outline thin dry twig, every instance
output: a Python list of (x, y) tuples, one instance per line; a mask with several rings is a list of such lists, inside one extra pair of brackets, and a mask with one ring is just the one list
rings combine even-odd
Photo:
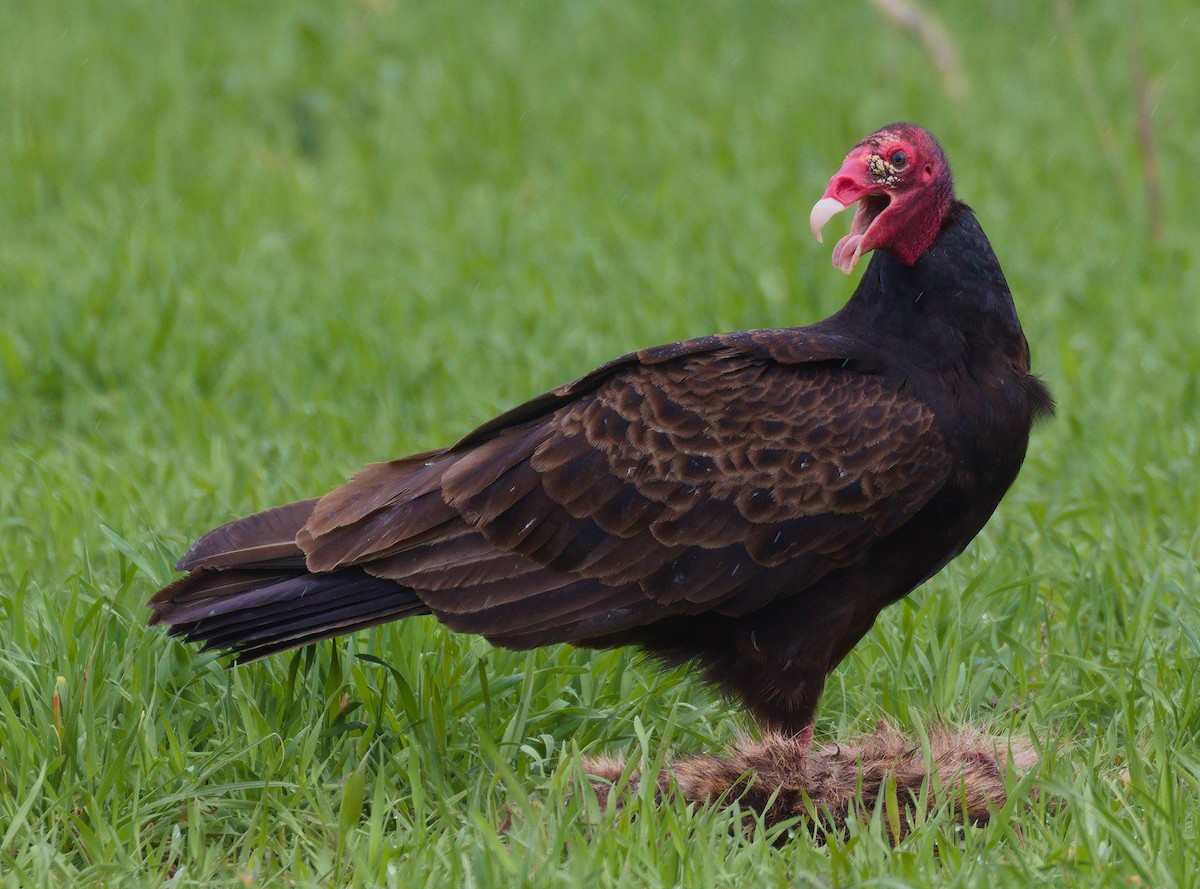
[(915, 35), (926, 49), (939, 73), (944, 90), (954, 101), (963, 101), (969, 96), (969, 85), (958, 50), (945, 25), (936, 14), (923, 8), (914, 0), (870, 0), (871, 4), (897, 25)]
[(1165, 229), (1162, 182), (1158, 164), (1153, 121), (1154, 100), (1152, 87), (1145, 68), (1139, 42), (1136, 37), (1131, 37), (1128, 50), (1137, 114), (1137, 129), (1146, 207), (1148, 232), (1153, 244), (1162, 244), (1165, 238)]
[[(1111, 172), (1111, 180), (1126, 211), (1132, 212), (1137, 204), (1135, 188), (1122, 156), (1117, 137), (1117, 127), (1113, 122), (1104, 98), (1097, 87), (1097, 79), (1076, 30), (1074, 0), (1058, 0), (1055, 7), (1060, 37), (1070, 57), (1076, 80), (1090, 116), (1097, 139)], [(1146, 71), (1136, 30), (1136, 10), (1127, 5), (1127, 53), (1131, 76), (1136, 120), (1136, 133), (1141, 164), (1141, 180), (1148, 235), (1153, 243), (1161, 243), (1165, 237), (1164, 198), (1157, 156), (1153, 117), (1155, 103), (1153, 86)]]
[(1075, 78), (1092, 123), (1096, 138), (1110, 170), (1111, 180), (1126, 211), (1131, 210), (1133, 202), (1127, 184), (1119, 146), (1115, 136), (1114, 127), (1108, 119), (1104, 100), (1096, 87), (1096, 78), (1089, 59), (1079, 39), (1075, 24), (1075, 8), (1073, 0), (1058, 0), (1055, 6), (1059, 37), (1066, 49), (1071, 62)]

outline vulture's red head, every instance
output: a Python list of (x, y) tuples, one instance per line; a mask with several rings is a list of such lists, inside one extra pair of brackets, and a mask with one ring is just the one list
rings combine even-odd
[(822, 199), (811, 209), (810, 225), (818, 241), (822, 241), (821, 230), (831, 217), (857, 202), (850, 233), (838, 242), (832, 256), (833, 265), (849, 275), (863, 254), (881, 248), (906, 265), (913, 265), (933, 242), (954, 199), (953, 182), (948, 162), (937, 140), (923, 128), (906, 122), (889, 125), (860, 141), (847, 156), (840, 170), (832, 177)]

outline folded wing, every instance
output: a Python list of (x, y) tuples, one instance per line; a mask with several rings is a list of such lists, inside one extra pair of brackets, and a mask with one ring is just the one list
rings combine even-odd
[(483, 428), (453, 448), (369, 467), (317, 503), (298, 538), (310, 571), (327, 572), (355, 567), (413, 590), (425, 605), (453, 629), (481, 633), (499, 644), (520, 647), (606, 635), (672, 615), (711, 611), (737, 616), (804, 589), (838, 567), (852, 564), (866, 548), (905, 522), (942, 486), (951, 464), (929, 406), (875, 375), (826, 356), (819, 348), (779, 350), (708, 338), (622, 359)]

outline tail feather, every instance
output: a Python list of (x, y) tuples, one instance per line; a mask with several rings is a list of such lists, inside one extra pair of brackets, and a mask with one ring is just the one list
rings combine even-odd
[(377, 613), (354, 622), (323, 628), (305, 635), (281, 637), (255, 646), (248, 646), (237, 650), (235, 662), (240, 664), (260, 659), (279, 652), (309, 645), (339, 636), (409, 617), (430, 614), (429, 609), (421, 603), (414, 593), (412, 597), (414, 601)]
[(327, 633), (329, 637), (345, 632), (344, 628), (381, 614), (390, 614), (394, 612), (415, 613), (423, 607), (416, 595), (398, 598), (384, 593), (369, 598), (353, 600), (348, 598), (327, 608), (323, 608), (298, 617), (289, 614), (286, 619), (271, 620), (260, 623), (227, 625), (223, 632), (210, 637), (209, 644), (216, 647), (235, 647), (240, 650), (290, 639), (307, 637), (315, 633)]
[(199, 569), (175, 581), (157, 592), (148, 604), (153, 611), (149, 621), (151, 625), (162, 622), (166, 612), (199, 601), (232, 597), (243, 591), (256, 589), (297, 575), (297, 569), (268, 571), (249, 569), (234, 569), (222, 571)]
[(171, 624), (192, 623), (218, 618), (231, 613), (242, 613), (304, 596), (303, 588), (297, 590), (296, 583), (310, 576), (302, 572), (283, 574), (275, 572), (245, 571), (231, 571), (189, 576), (184, 581), (198, 581), (190, 585), (180, 584), (184, 594), (177, 598), (164, 599), (154, 603), (155, 610), (151, 619), (152, 623), (166, 622)]
[(180, 561), (179, 568), (191, 573), (160, 590), (150, 601), (150, 624), (165, 623), (171, 634), (235, 653), (239, 663), (407, 616), (431, 613), (412, 589), (393, 580), (373, 576), (356, 567), (326, 572), (310, 572), (295, 537), (313, 512), (315, 499), (286, 505), (227, 524), (202, 537)]
[[(225, 610), (219, 615), (194, 617), (183, 621), (191, 625), (202, 625), (208, 629), (209, 641), (215, 642), (219, 634), (232, 633), (247, 640), (260, 631), (280, 626), (297, 627), (307, 622), (314, 628), (326, 616), (334, 623), (334, 613), (352, 605), (365, 609), (364, 614), (382, 607), (389, 607), (396, 601), (397, 591), (395, 586), (355, 571), (349, 570), (336, 576), (303, 576), (274, 586), (265, 599), (256, 604), (246, 601), (246, 607)], [(280, 601), (287, 603), (286, 610), (276, 606)]]
[(271, 653), (305, 645), (405, 616), (428, 614), (429, 610), (413, 591), (389, 580), (374, 577), (358, 569), (345, 569), (325, 574), (302, 574), (216, 599), (187, 603), (177, 608), (170, 602), (161, 602), (152, 620), (167, 624), (171, 633), (193, 642), (203, 643), (205, 649), (222, 648), (236, 653), (238, 662), (253, 660)]

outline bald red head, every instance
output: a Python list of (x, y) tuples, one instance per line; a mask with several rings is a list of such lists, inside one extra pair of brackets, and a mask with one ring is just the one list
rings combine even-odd
[(933, 242), (954, 199), (953, 182), (948, 162), (937, 140), (924, 129), (908, 122), (889, 125), (860, 141), (846, 157), (840, 170), (833, 176), (821, 200), (814, 207), (809, 218), (814, 234), (820, 242), (822, 228), (834, 214), (858, 202), (850, 233), (839, 241), (833, 252), (833, 265), (849, 275), (862, 255), (875, 249), (883, 249), (908, 266), (914, 264)]

